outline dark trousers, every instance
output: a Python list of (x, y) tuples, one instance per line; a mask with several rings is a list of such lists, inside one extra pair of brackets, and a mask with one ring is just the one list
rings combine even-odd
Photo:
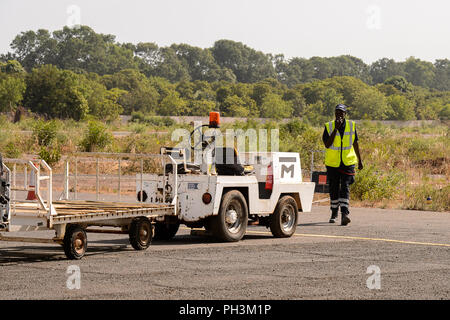
[(331, 208), (332, 213), (334, 216), (337, 215), (339, 207), (341, 208), (341, 214), (349, 215), (349, 205), (350, 185), (355, 182), (354, 175), (349, 175), (341, 172), (337, 169), (332, 168), (327, 170), (329, 185)]

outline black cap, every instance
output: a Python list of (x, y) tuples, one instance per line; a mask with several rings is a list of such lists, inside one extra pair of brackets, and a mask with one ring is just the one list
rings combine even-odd
[(347, 106), (343, 104), (338, 104), (335, 109), (336, 110), (340, 110), (346, 112), (347, 112)]

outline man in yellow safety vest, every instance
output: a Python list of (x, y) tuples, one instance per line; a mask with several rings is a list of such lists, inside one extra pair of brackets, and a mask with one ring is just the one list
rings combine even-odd
[(355, 180), (355, 166), (358, 162), (358, 169), (362, 170), (363, 166), (359, 150), (355, 121), (345, 119), (347, 112), (347, 106), (340, 104), (335, 107), (335, 120), (325, 124), (322, 140), (326, 147), (325, 160), (329, 185), (331, 208), (332, 214), (329, 222), (334, 224), (338, 214), (339, 206), (341, 209), (341, 225), (347, 225), (351, 221), (348, 216), (349, 214), (349, 187)]

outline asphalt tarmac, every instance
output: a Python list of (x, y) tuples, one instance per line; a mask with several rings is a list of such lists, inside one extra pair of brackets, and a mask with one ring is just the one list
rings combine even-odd
[[(62, 249), (59, 245), (0, 242), (0, 299), (137, 299), (166, 300), (191, 299), (197, 300), (212, 299), (284, 299), (450, 299), (450, 213), (359, 208), (351, 208), (351, 222), (347, 227), (328, 223), (330, 209), (325, 206), (313, 206), (312, 213), (301, 213), (296, 233), (293, 237), (286, 239), (274, 239), (269, 230), (260, 226), (249, 226), (245, 238), (237, 243), (219, 243), (207, 236), (191, 235), (189, 229), (182, 226), (173, 240), (153, 243), (146, 251), (135, 251), (129, 244), (127, 235), (101, 234), (88, 233), (88, 252), (82, 260), (67, 260)], [(54, 232), (11, 233), (7, 235), (52, 237)]]

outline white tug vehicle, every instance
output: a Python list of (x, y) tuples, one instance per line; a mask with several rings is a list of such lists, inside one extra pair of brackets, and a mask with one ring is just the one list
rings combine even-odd
[[(170, 156), (177, 165), (166, 164), (164, 175), (148, 174), (143, 176), (141, 189), (141, 181), (137, 179), (136, 190), (143, 190), (138, 192), (138, 199), (148, 203), (157, 204), (169, 202), (177, 206), (177, 214), (173, 216), (165, 216), (163, 221), (157, 221), (155, 227), (155, 238), (168, 240), (175, 235), (180, 224), (193, 228), (205, 228), (208, 233), (222, 241), (240, 241), (245, 234), (248, 224), (255, 224), (267, 226), (275, 237), (290, 237), (296, 230), (299, 212), (310, 212), (316, 183), (302, 181), (300, 157), (298, 153), (282, 152), (247, 152), (239, 155), (236, 148), (216, 146), (217, 134), (207, 137), (202, 131), (202, 127), (219, 128), (219, 113), (211, 112), (209, 125), (199, 126), (192, 131), (189, 139), (190, 148), (161, 148), (161, 154)], [(191, 157), (191, 152), (200, 152), (201, 161), (199, 164), (189, 163), (186, 159)], [(201, 138), (194, 142), (192, 138), (198, 130)]]

